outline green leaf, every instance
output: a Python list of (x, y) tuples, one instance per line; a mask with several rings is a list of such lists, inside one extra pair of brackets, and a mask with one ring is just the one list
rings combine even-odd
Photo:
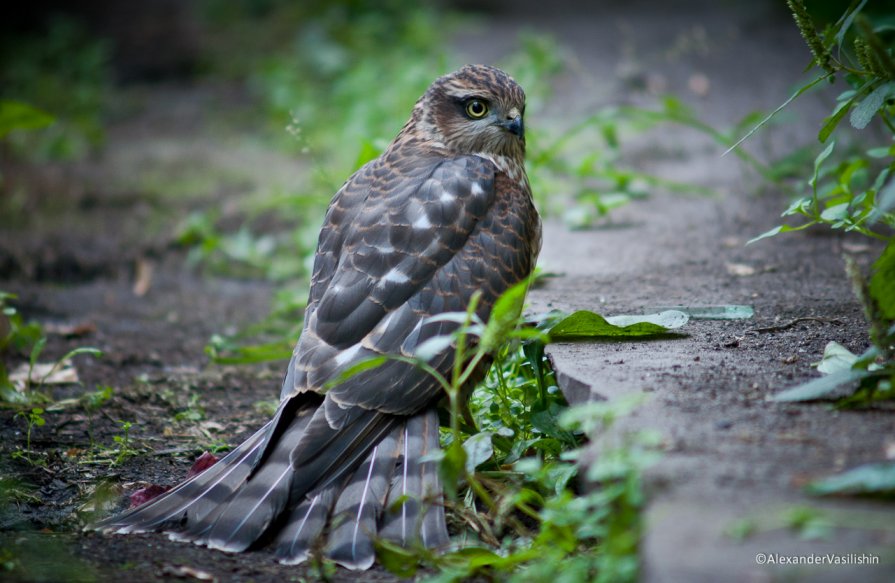
[(342, 383), (357, 375), (369, 370), (377, 368), (389, 360), (388, 356), (375, 356), (360, 361), (346, 369), (334, 379), (327, 382), (324, 388), (329, 389)]
[(481, 342), (483, 349), (489, 352), (497, 348), (503, 343), (507, 336), (516, 326), (524, 304), (525, 295), (530, 283), (526, 280), (515, 285), (505, 292), (501, 296), (495, 303), (488, 322), (482, 335)]
[(797, 231), (805, 229), (817, 223), (817, 221), (811, 221), (800, 226), (780, 225), (746, 242), (746, 246), (763, 239), (774, 236), (781, 233)]
[(466, 465), (466, 452), (462, 444), (458, 441), (454, 441), (446, 448), (445, 453), (439, 464), (439, 472), (445, 492), (451, 500), (456, 499), (457, 493), (457, 489), (460, 478), (465, 475)]
[(21, 102), (8, 100), (0, 100), (0, 138), (2, 138), (12, 131), (17, 130), (34, 130), (43, 128), (55, 123), (55, 118), (51, 115), (41, 110), (27, 104)]
[(820, 170), (824, 162), (831, 154), (835, 145), (835, 141), (833, 141), (815, 158), (814, 165), (814, 170), (813, 175), (809, 183), (816, 195), (816, 185)]
[[(29, 360), (30, 366), (32, 370), (37, 363), (39, 356), (43, 350), (45, 346), (47, 341), (47, 337), (42, 337), (37, 340), (31, 350)], [(29, 380), (31, 375), (29, 371)]]
[(837, 475), (812, 482), (807, 488), (810, 493), (817, 495), (852, 494), (860, 494), (895, 495), (895, 461), (875, 464), (866, 464)]
[(830, 374), (851, 369), (853, 364), (858, 360), (859, 357), (840, 344), (834, 341), (829, 341), (825, 348), (822, 359), (817, 366), (817, 370), (823, 374)]
[(405, 579), (412, 578), (415, 574), (418, 568), (419, 557), (413, 549), (405, 548), (382, 538), (376, 537), (374, 542), (378, 561), (380, 565), (391, 573), (401, 578)]
[(763, 239), (775, 236), (785, 231), (788, 225), (779, 225), (747, 241), (746, 245), (749, 245)]
[(885, 102), (895, 91), (895, 82), (891, 81), (876, 88), (853, 109), (850, 118), (851, 125), (857, 129), (863, 129), (868, 125), (875, 115)]
[[(686, 315), (678, 312), (671, 311), (656, 315), (638, 316), (626, 316), (631, 323), (623, 326), (615, 325), (606, 320), (603, 316), (589, 311), (578, 311), (565, 318), (548, 330), (550, 342), (566, 341), (593, 338), (614, 338), (639, 337), (659, 335), (667, 333), (672, 329), (683, 325), (687, 320)], [(662, 322), (668, 326), (656, 322)]]
[(466, 453), (466, 458), (465, 467), (467, 473), (474, 473), (477, 467), (491, 458), (493, 454), (492, 437), (492, 433), (485, 431), (472, 436), (463, 443), (463, 448)]
[(838, 371), (797, 386), (770, 397), (770, 401), (783, 402), (810, 401), (828, 397), (835, 390), (844, 385), (853, 383), (873, 373), (861, 370), (848, 369)]
[(838, 29), (835, 35), (835, 41), (837, 46), (841, 47), (847, 32), (851, 26), (855, 17), (863, 8), (867, 1), (868, 0), (861, 0), (860, 3), (846, 11), (837, 23)]
[(436, 336), (425, 341), (418, 346), (414, 352), (414, 357), (427, 362), (431, 360), (439, 354), (451, 346), (455, 339), (450, 335), (443, 335), (441, 336)]
[(857, 94), (849, 100), (841, 103), (837, 106), (832, 115), (826, 118), (822, 127), (818, 135), (818, 139), (821, 143), (825, 142), (838, 125), (842, 119), (856, 100), (858, 96)]
[(825, 221), (832, 222), (840, 221), (846, 218), (848, 214), (849, 203), (839, 203), (841, 204), (832, 205), (828, 207), (821, 213), (820, 218)]
[(869, 292), (885, 318), (895, 321), (895, 239), (889, 243), (873, 266), (873, 272), (869, 284)]

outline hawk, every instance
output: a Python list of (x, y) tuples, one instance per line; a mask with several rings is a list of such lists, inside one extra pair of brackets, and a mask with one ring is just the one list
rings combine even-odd
[[(531, 275), (540, 246), (541, 229), (524, 168), (524, 91), (509, 75), (491, 66), (469, 65), (435, 80), (414, 106), (411, 117), (383, 154), (360, 169), (347, 180), (330, 202), (319, 238), (303, 329), (285, 375), (279, 406), (272, 420), (211, 468), (148, 503), (98, 524), (98, 530), (120, 533), (166, 531), (169, 537), (235, 553), (270, 543), (281, 563), (299, 564), (318, 548), (333, 561), (351, 569), (368, 569), (373, 563), (376, 536), (404, 545), (443, 546), (449, 541), (436, 463), (426, 456), (439, 446), (437, 403), (444, 396), (437, 382), (420, 368), (395, 359), (330, 386), (350, 366), (377, 355), (414, 355), (417, 347), (432, 337), (452, 334), (459, 324), (432, 316), (466, 310), (474, 293), (482, 292), (476, 313), (485, 320), (501, 293)], [(429, 358), (429, 364), (447, 377), (452, 369), (455, 349), (447, 347)]]

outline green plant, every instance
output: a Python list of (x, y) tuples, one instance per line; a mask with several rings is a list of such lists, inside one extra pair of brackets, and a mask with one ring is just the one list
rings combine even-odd
[(129, 458), (138, 455), (141, 450), (133, 446), (130, 435), (130, 430), (133, 425), (132, 421), (119, 421), (122, 434), (113, 436), (113, 440), (118, 446), (115, 459), (111, 465), (119, 465)]
[[(27, 113), (28, 125), (19, 129), (42, 129), (38, 131), (13, 131), (5, 137), (12, 145), (13, 151), (32, 159), (69, 159), (81, 157), (103, 141), (102, 106), (104, 94), (109, 88), (107, 67), (109, 51), (107, 44), (89, 36), (81, 24), (69, 18), (58, 17), (51, 20), (42, 35), (5, 35), (0, 44), (0, 86), (4, 103), (23, 102), (38, 110), (25, 112), (20, 105), (15, 107), (19, 114), (19, 121), (26, 119), (20, 115)], [(10, 106), (6, 105), (0, 111), (7, 112)], [(56, 124), (49, 123), (54, 117)]]
[[(0, 344), (0, 354), (11, 352), (22, 352), (33, 346), (44, 336), (39, 324), (33, 321), (25, 322), (21, 315), (14, 306), (10, 305), (11, 301), (16, 299), (16, 295), (0, 290)], [(10, 381), (5, 359), (0, 361), (0, 401), (11, 403), (25, 403), (24, 397), (13, 385)]]
[(30, 456), (34, 453), (31, 448), (31, 440), (32, 430), (36, 427), (41, 427), (45, 425), (46, 421), (43, 415), (45, 410), (35, 406), (28, 411), (21, 411), (17, 413), (14, 418), (22, 418), (27, 422), (26, 439), (26, 446), (25, 450), (17, 450), (11, 455), (15, 458), (24, 459), (30, 463), (34, 463)]
[[(783, 217), (801, 217), (801, 222), (781, 224), (753, 239), (751, 243), (786, 232), (822, 225), (835, 230), (855, 232), (885, 242), (885, 247), (868, 275), (863, 274), (854, 262), (847, 258), (847, 272), (869, 325), (872, 346), (860, 356), (849, 354), (843, 358), (842, 350), (836, 349), (838, 358), (826, 353), (821, 371), (827, 375), (788, 390), (774, 397), (779, 401), (796, 401), (828, 398), (842, 386), (850, 387), (850, 393), (839, 401), (839, 406), (862, 406), (877, 400), (895, 398), (895, 246), (895, 125), (892, 118), (895, 113), (895, 38), (891, 31), (890, 16), (869, 13), (866, 0), (852, 2), (839, 19), (819, 32), (804, 0), (788, 0), (788, 5), (812, 55), (812, 64), (818, 71), (814, 79), (801, 87), (782, 105), (764, 119), (742, 139), (747, 138), (795, 99), (822, 82), (843, 78), (849, 87), (839, 95), (832, 113), (824, 120), (818, 134), (818, 140), (826, 145), (815, 158), (811, 177), (795, 186), (802, 193), (783, 213)], [(834, 135), (841, 135), (840, 144), (848, 142), (840, 125), (847, 115), (854, 130), (864, 130), (873, 124), (885, 137), (882, 145), (839, 148), (843, 154), (836, 158)]]
[(22, 102), (10, 100), (0, 100), (0, 139), (4, 138), (13, 131), (32, 131), (42, 129), (51, 125), (56, 120), (51, 115), (37, 108)]
[(102, 408), (112, 397), (114, 389), (110, 386), (98, 387), (95, 391), (84, 393), (79, 400), (86, 414), (88, 423), (88, 434), (91, 448), (95, 447), (95, 442), (93, 432), (93, 420), (94, 414)]

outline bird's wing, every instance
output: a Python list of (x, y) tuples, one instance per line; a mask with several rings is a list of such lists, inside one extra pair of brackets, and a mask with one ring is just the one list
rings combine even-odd
[[(439, 271), (456, 259), (495, 201), (495, 168), (491, 162), (475, 156), (418, 160), (414, 165), (378, 161), (364, 169), (342, 189), (330, 207), (320, 239), (306, 321), (290, 370), (291, 386), (284, 387), (283, 398), (309, 391), (320, 392), (337, 373), (372, 355), (401, 353), (410, 355), (423, 340), (445, 332), (445, 323), (423, 323), (426, 317), (453, 309), (463, 310), (475, 289), (467, 289), (461, 277), (442, 290), (445, 282), (436, 282)], [(406, 407), (397, 404), (367, 407), (390, 413), (411, 413), (421, 408), (416, 402)], [(387, 385), (400, 386), (405, 396), (410, 378), (391, 378)], [(344, 395), (354, 391), (345, 386), (334, 391), (344, 405)], [(441, 295), (451, 293), (457, 301), (449, 308)], [(355, 404), (366, 402), (362, 397)]]

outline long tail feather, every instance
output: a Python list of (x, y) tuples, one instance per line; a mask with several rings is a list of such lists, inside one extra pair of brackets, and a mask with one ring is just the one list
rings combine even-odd
[(272, 451), (261, 466), (257, 467), (244, 486), (236, 491), (226, 503), (221, 504), (218, 511), (208, 516), (205, 521), (189, 526), (187, 532), (197, 544), (205, 544), (212, 548), (232, 552), (244, 551), (261, 536), (287, 505), (294, 472), (291, 460), (292, 452), (301, 440), (314, 413), (311, 408), (301, 411), (279, 438)]
[(335, 496), (339, 487), (334, 483), (319, 492), (312, 494), (292, 510), (283, 528), (278, 532), (275, 542), (277, 560), (281, 563), (287, 565), (294, 565), (304, 562), (310, 554), (312, 549), (316, 544), (328, 521)]
[(409, 419), (405, 425), (400, 446), (399, 462), (386, 501), (386, 511), (381, 521), (380, 536), (386, 539), (405, 546), (420, 543), (429, 548), (436, 548), (446, 545), (449, 540), (444, 513), (443, 494), (437, 473), (437, 464), (433, 461), (419, 461), (423, 456), (432, 453), (439, 445), (437, 411), (431, 409)]
[(387, 436), (373, 449), (368, 458), (357, 470), (340, 495), (335, 508), (327, 549), (327, 556), (344, 567), (354, 570), (365, 570), (372, 566), (375, 559), (375, 550), (373, 540), (376, 535), (377, 522), (382, 512), (393, 470), (394, 471), (398, 450), (397, 436), (401, 434), (399, 428)]

